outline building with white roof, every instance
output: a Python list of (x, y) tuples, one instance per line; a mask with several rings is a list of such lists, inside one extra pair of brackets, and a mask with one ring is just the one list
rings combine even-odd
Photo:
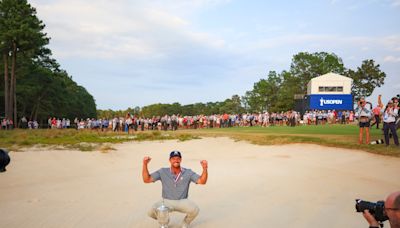
[(328, 73), (323, 75), (316, 77), (310, 80), (308, 84), (307, 89), (308, 109), (325, 110), (353, 110), (353, 97), (351, 91), (353, 80), (348, 77), (333, 73)]
[(337, 74), (333, 73), (328, 73), (311, 79), (307, 86), (307, 93), (308, 95), (315, 94), (351, 94), (351, 89), (353, 80), (351, 78)]

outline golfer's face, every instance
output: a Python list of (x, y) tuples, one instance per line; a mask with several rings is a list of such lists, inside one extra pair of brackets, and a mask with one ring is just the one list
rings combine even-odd
[(171, 167), (172, 166), (176, 168), (180, 167), (181, 159), (180, 157), (177, 156), (170, 158)]

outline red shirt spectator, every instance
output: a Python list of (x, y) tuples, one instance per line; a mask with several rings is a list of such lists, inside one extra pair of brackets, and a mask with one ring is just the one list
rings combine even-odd
[(374, 115), (377, 116), (381, 115), (380, 114), (381, 108), (378, 106), (376, 107), (372, 110)]

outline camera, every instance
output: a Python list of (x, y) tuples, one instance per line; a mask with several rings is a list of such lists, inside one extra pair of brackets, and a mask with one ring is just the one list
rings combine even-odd
[(384, 210), (384, 201), (378, 201), (375, 203), (367, 201), (362, 200), (360, 199), (356, 199), (356, 202), (355, 207), (357, 212), (364, 212), (364, 210), (368, 210), (374, 217), (378, 222), (383, 222), (387, 220), (388, 220), (388, 218), (385, 213)]
[(6, 171), (6, 167), (10, 162), (10, 158), (8, 154), (8, 151), (4, 149), (0, 149), (0, 172), (4, 172)]
[(383, 139), (377, 139), (379, 140), (371, 141), (370, 145), (371, 143), (371, 145), (378, 144), (384, 144), (385, 143)]

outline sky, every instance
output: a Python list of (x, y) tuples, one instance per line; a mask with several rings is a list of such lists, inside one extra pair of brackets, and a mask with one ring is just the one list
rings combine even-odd
[(30, 4), (37, 9), (37, 15), (46, 25), (45, 31), (51, 38), (49, 48), (53, 51), (53, 56), (78, 84), (83, 86), (94, 96), (98, 109), (124, 110), (129, 107), (144, 106), (156, 103), (169, 103), (178, 102), (183, 105), (201, 102), (211, 102), (222, 101), (236, 94), (240, 96), (252, 89), (254, 83), (267, 76), (269, 71), (289, 70), (292, 56), (300, 52), (323, 52), (334, 53), (342, 59), (346, 68), (357, 69), (365, 59), (373, 59), (387, 75), (384, 86), (377, 88), (369, 99), (375, 104), (378, 94), (382, 94), (384, 102), (393, 96), (400, 93), (400, 0), (284, 0), (280, 1), (206, 0), (30, 0)]

